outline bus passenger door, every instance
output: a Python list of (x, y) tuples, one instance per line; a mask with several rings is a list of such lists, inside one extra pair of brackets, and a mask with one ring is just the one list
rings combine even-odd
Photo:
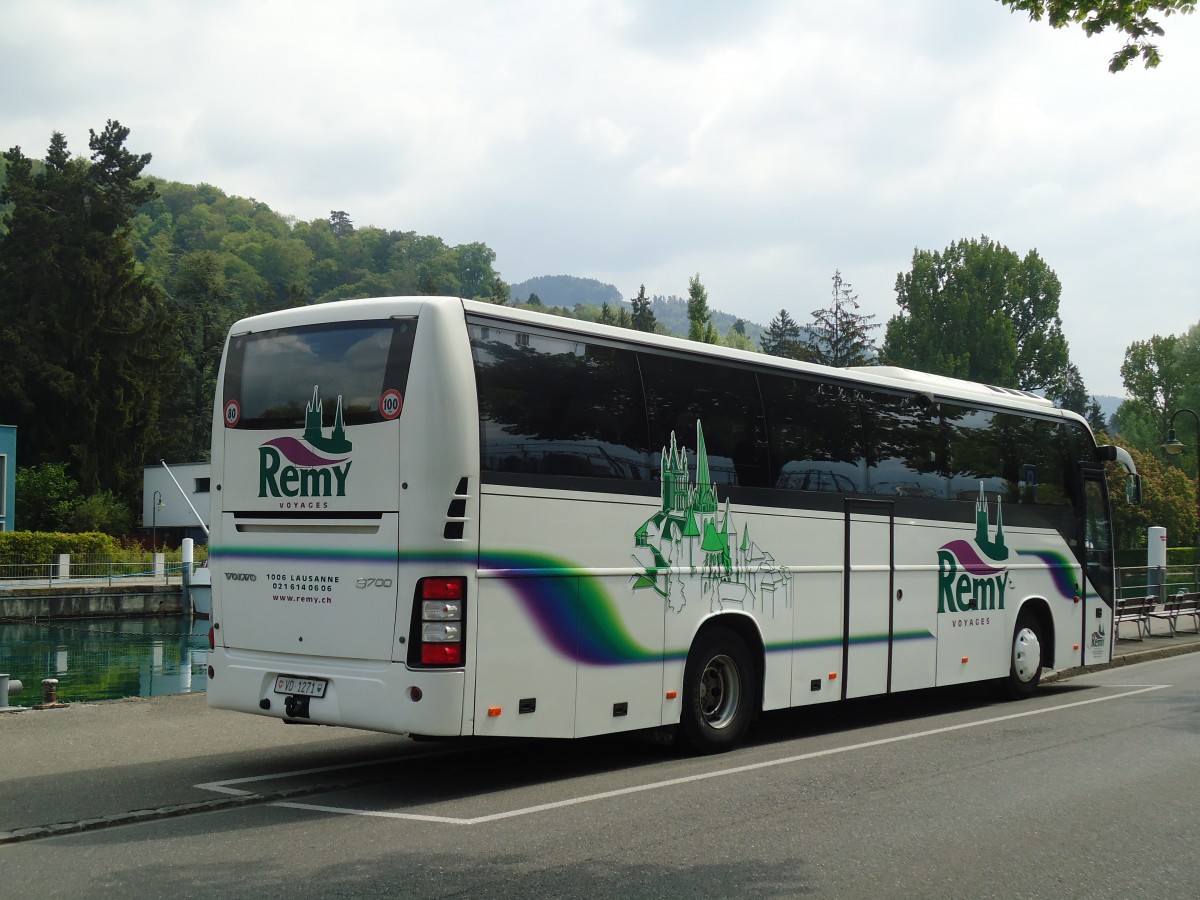
[(1110, 661), (1113, 642), (1113, 594), (1114, 584), (1112, 531), (1107, 512), (1108, 508), (1107, 483), (1102, 468), (1083, 469), (1083, 501), (1082, 510), (1083, 520), (1080, 524), (1081, 560), (1083, 567), (1083, 584), (1079, 587), (1083, 603), (1082, 643), (1085, 665)]
[(842, 698), (846, 699), (886, 693), (890, 690), (893, 622), (892, 597), (894, 574), (894, 508), (891, 502), (852, 499), (846, 501), (845, 514), (844, 611), (842, 685)]

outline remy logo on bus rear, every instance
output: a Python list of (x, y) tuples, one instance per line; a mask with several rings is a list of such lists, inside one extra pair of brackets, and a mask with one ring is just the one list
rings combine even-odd
[(322, 426), (323, 408), (318, 386), (314, 386), (313, 397), (306, 410), (306, 427), (300, 439), (290, 436), (277, 437), (259, 446), (259, 497), (289, 498), (281, 507), (286, 508), (308, 509), (327, 508), (320, 498), (345, 497), (347, 479), (352, 463), (348, 456), (353, 445), (345, 436), (341, 394), (338, 400), (330, 436), (325, 436)]

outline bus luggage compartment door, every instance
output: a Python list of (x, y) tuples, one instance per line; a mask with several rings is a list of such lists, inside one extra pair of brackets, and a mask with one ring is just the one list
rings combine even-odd
[(888, 502), (857, 500), (847, 500), (845, 514), (844, 610), (842, 697), (846, 699), (885, 693), (890, 690), (892, 623), (892, 593), (894, 558), (893, 531), (893, 505)]

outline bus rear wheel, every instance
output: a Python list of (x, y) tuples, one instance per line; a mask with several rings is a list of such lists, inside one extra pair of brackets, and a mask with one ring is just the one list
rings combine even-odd
[(685, 743), (692, 751), (705, 754), (726, 751), (736, 746), (744, 736), (753, 715), (754, 699), (757, 695), (753, 662), (744, 642), (732, 631), (723, 627), (715, 627), (703, 633), (690, 650), (685, 667), (680, 728)]
[(1024, 611), (1019, 615), (1014, 631), (1010, 661), (1010, 673), (1003, 683), (1004, 692), (1010, 699), (1021, 699), (1032, 695), (1038, 688), (1042, 671), (1042, 632), (1040, 620), (1032, 612)]

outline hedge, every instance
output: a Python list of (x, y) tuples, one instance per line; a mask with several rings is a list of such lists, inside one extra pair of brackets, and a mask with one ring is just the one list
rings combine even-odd
[[(1147, 563), (1147, 552), (1145, 548), (1118, 550), (1114, 552), (1114, 563), (1117, 568), (1132, 568), (1145, 567)], [(1189, 566), (1200, 565), (1200, 556), (1195, 548), (1187, 547), (1167, 548), (1167, 566)]]
[(112, 536), (99, 532), (68, 533), (14, 531), (0, 533), (0, 565), (45, 564), (55, 563), (59, 554), (69, 554), (73, 557), (88, 555), (111, 557), (115, 555), (120, 547)]

